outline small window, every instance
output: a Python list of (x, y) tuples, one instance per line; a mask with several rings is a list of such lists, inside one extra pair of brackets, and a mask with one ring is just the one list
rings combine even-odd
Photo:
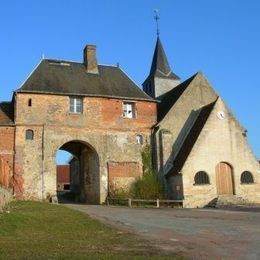
[(72, 113), (82, 113), (83, 111), (83, 102), (82, 98), (70, 97), (69, 102), (70, 102), (69, 105), (69, 112)]
[(136, 138), (136, 143), (140, 145), (144, 144), (143, 143), (143, 136), (141, 135), (137, 135)]
[(194, 178), (195, 184), (195, 185), (199, 185), (208, 184), (210, 183), (209, 180), (208, 174), (204, 171), (200, 171), (198, 172), (197, 172)]
[(28, 101), (28, 107), (31, 107), (32, 105), (32, 101), (31, 97)]
[(123, 104), (123, 117), (126, 118), (135, 118), (135, 103), (125, 102)]
[(29, 129), (30, 130), (26, 130), (26, 140), (33, 140), (34, 136), (34, 134), (33, 130)]
[(241, 175), (240, 182), (241, 180), (241, 184), (249, 184), (254, 183), (254, 179), (252, 173), (248, 171), (244, 171)]

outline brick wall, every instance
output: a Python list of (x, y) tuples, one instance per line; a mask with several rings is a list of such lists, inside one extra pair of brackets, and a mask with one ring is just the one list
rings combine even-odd
[(124, 188), (129, 188), (132, 182), (133, 183), (136, 179), (137, 178), (142, 176), (142, 173), (141, 166), (139, 163), (133, 162), (110, 162), (108, 165), (109, 186), (111, 192), (113, 189)]
[(14, 147), (14, 127), (0, 127), (0, 184), (4, 185), (7, 189), (10, 185), (11, 178), (13, 174), (13, 167)]
[[(72, 114), (68, 112), (69, 104), (69, 96), (25, 94), (17, 94), (16, 147), (16, 160), (15, 164), (16, 170), (15, 175), (19, 180), (19, 193), (22, 193), (24, 198), (40, 198), (47, 194), (52, 194), (56, 193), (56, 167), (55, 162), (56, 152), (66, 143), (73, 141), (79, 142), (92, 151), (87, 160), (91, 160), (90, 166), (94, 169), (95, 174), (90, 178), (97, 183), (85, 188), (94, 193), (101, 203), (105, 200), (107, 194), (108, 180), (108, 170), (107, 166), (109, 162), (133, 162), (141, 165), (141, 151), (143, 146), (150, 141), (150, 135), (152, 126), (156, 123), (156, 103), (144, 101), (135, 101), (136, 118), (130, 119), (123, 118), (123, 100), (118, 99), (86, 97), (83, 100), (83, 114)], [(31, 129), (35, 132), (35, 137), (33, 141), (25, 139), (25, 135), (26, 129)], [(137, 144), (136, 136), (140, 134), (143, 135), (144, 144)], [(32, 99), (32, 106), (28, 106), (28, 99)], [(138, 167), (139, 171), (138, 174), (141, 175), (142, 169)], [(126, 179), (131, 177), (123, 177)]]

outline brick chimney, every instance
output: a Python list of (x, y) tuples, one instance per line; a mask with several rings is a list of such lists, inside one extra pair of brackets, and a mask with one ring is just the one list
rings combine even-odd
[(98, 74), (99, 73), (98, 70), (96, 55), (96, 46), (94, 45), (86, 45), (86, 47), (84, 49), (84, 63), (86, 67), (88, 73)]

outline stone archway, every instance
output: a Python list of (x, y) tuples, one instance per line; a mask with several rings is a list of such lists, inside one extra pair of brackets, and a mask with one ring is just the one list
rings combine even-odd
[(229, 164), (224, 162), (220, 162), (216, 167), (216, 182), (217, 194), (220, 195), (234, 195), (233, 176), (232, 168)]
[(69, 162), (70, 168), (70, 186), (71, 192), (73, 192), (75, 196), (75, 201), (83, 203), (96, 204), (100, 204), (100, 176), (99, 167), (100, 169), (99, 161), (99, 157), (95, 149), (89, 144), (82, 141), (75, 140), (64, 143), (59, 149), (69, 152), (74, 156)]

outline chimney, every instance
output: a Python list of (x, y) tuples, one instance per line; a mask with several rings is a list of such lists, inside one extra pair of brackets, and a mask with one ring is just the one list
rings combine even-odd
[(96, 46), (94, 45), (86, 45), (86, 47), (84, 49), (84, 64), (86, 67), (88, 73), (98, 74), (99, 73), (98, 70), (96, 55)]

